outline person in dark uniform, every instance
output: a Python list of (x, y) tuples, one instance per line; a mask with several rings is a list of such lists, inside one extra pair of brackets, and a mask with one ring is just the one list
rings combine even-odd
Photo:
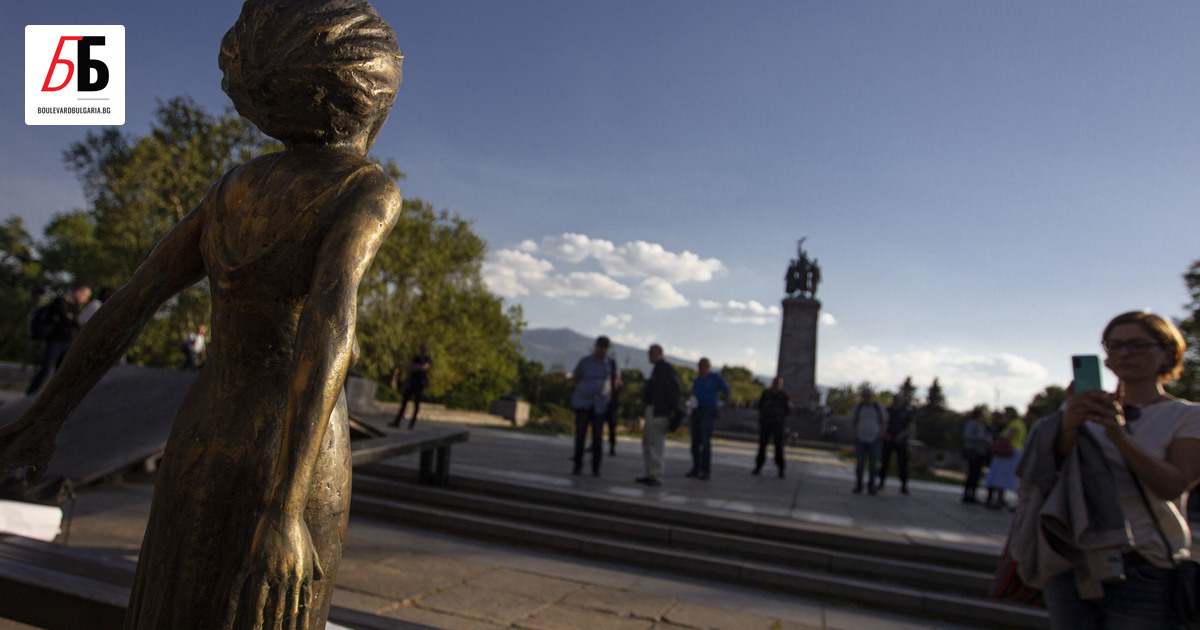
[(911, 402), (904, 394), (900, 393), (893, 398), (893, 404), (888, 410), (889, 421), (884, 436), (878, 486), (879, 490), (884, 487), (893, 453), (896, 457), (898, 474), (901, 482), (901, 493), (907, 495), (909, 491), (907, 486), (908, 476), (908, 461), (909, 451), (908, 442), (915, 431), (915, 424)]
[(80, 309), (90, 301), (92, 291), (89, 287), (81, 285), (66, 294), (55, 298), (48, 308), (48, 327), (42, 361), (38, 372), (34, 375), (26, 392), (26, 396), (31, 396), (37, 392), (47, 378), (57, 370), (70, 347), (79, 327), (78, 316)]
[(414, 357), (407, 367), (409, 373), (402, 396), (402, 402), (397, 415), (393, 422), (388, 425), (392, 427), (399, 427), (403, 419), (408, 402), (412, 400), (414, 404), (413, 415), (409, 423), (408, 429), (412, 430), (417, 419), (424, 389), (428, 386), (428, 373), (432, 366), (432, 362), (427, 343), (420, 343), (420, 353)]
[(778, 469), (778, 478), (785, 477), (784, 439), (786, 419), (792, 408), (788, 395), (782, 390), (783, 378), (778, 376), (773, 379), (771, 387), (763, 391), (759, 401), (759, 443), (753, 475), (759, 475), (766, 459), (766, 450), (768, 442), (774, 442), (775, 463)]

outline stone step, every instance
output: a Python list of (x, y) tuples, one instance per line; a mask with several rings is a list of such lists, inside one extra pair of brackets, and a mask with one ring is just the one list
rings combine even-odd
[(802, 595), (839, 599), (932, 618), (1020, 628), (1045, 628), (1047, 621), (1045, 610), (995, 602), (979, 597), (971, 597), (759, 561), (679, 549), (661, 545), (529, 523), (519, 514), (510, 518), (472, 513), (466, 510), (420, 504), (395, 498), (375, 496), (361, 490), (360, 477), (356, 475), (356, 489), (352, 501), (352, 514), (437, 531), (531, 545), (577, 555), (695, 576), (699, 576)]
[[(578, 509), (589, 515), (602, 514), (667, 525), (690, 527), (702, 522), (706, 531), (742, 536), (758, 540), (792, 543), (799, 540), (815, 548), (984, 572), (990, 575), (999, 563), (998, 554), (971, 546), (937, 542), (894, 533), (830, 526), (767, 516), (714, 511), (700, 511), (670, 505), (659, 501), (606, 495), (564, 488), (483, 477), (456, 470), (446, 488), (468, 495), (510, 499), (536, 505)], [(416, 475), (409, 462), (391, 460), (365, 468), (361, 472), (387, 479), (412, 480)]]
[(354, 480), (355, 495), (367, 495), (510, 519), (552, 528), (583, 532), (649, 544), (821, 571), (956, 593), (966, 596), (979, 596), (986, 593), (991, 579), (991, 572), (881, 557), (877, 554), (841, 551), (809, 543), (800, 529), (787, 540), (773, 540), (709, 530), (703, 520), (693, 519), (690, 526), (658, 522), (656, 513), (647, 514), (645, 518), (629, 518), (590, 510), (545, 505), (529, 501), (501, 498), (496, 496), (420, 486), (360, 473)]

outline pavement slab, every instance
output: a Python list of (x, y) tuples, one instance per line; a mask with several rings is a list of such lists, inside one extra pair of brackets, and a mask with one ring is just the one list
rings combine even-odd
[(561, 603), (574, 607), (592, 610), (612, 615), (657, 621), (662, 619), (663, 615), (675, 605), (675, 601), (668, 598), (646, 595), (625, 589), (589, 585), (563, 599)]
[(510, 626), (467, 618), (453, 614), (447, 614), (413, 605), (396, 607), (383, 612), (382, 616), (425, 625), (446, 630), (499, 630)]
[(551, 605), (544, 598), (520, 596), (492, 589), (480, 588), (473, 585), (460, 585), (419, 600), (420, 608), (501, 625), (512, 625)]
[(577, 630), (585, 628), (589, 630), (651, 630), (655, 625), (654, 621), (646, 619), (638, 619), (560, 605), (553, 605), (539, 611), (518, 623), (520, 628), (531, 630)]
[(778, 619), (756, 615), (751, 613), (732, 611), (707, 605), (689, 602), (680, 602), (665, 614), (664, 621), (672, 625), (709, 630), (772, 630), (778, 625)]

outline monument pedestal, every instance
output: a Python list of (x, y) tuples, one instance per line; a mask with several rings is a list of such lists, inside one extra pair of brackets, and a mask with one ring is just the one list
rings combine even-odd
[(815, 382), (817, 327), (821, 303), (813, 298), (800, 296), (783, 299), (782, 304), (783, 310), (777, 375), (783, 378), (783, 388), (797, 409), (813, 407), (819, 404), (820, 398)]

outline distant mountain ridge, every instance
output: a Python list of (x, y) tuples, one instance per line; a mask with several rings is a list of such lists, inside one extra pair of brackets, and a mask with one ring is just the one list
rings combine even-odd
[[(525, 359), (541, 362), (545, 371), (571, 371), (582, 357), (593, 352), (595, 339), (567, 328), (550, 329), (546, 328), (526, 330), (522, 336)], [(648, 345), (644, 347), (634, 347), (612, 342), (609, 351), (609, 356), (613, 357), (622, 369), (638, 369), (648, 376), (653, 369), (648, 357)], [(673, 364), (696, 368), (696, 361), (667, 355), (666, 360)], [(771, 377), (755, 375), (767, 382)]]
[[(595, 337), (587, 336), (567, 328), (538, 328), (526, 330), (522, 335), (523, 353), (524, 359), (541, 362), (547, 372), (572, 370), (581, 358), (593, 351)], [(613, 342), (610, 346), (609, 355), (613, 357), (622, 369), (638, 369), (648, 377), (652, 370), (652, 366), (648, 359), (648, 347), (634, 347)], [(673, 364), (696, 368), (696, 361), (667, 355), (666, 360)], [(759, 375), (754, 376), (765, 384), (769, 384), (774, 375)], [(823, 398), (828, 388), (818, 384), (817, 388)], [(720, 369), (719, 363), (715, 368)]]

